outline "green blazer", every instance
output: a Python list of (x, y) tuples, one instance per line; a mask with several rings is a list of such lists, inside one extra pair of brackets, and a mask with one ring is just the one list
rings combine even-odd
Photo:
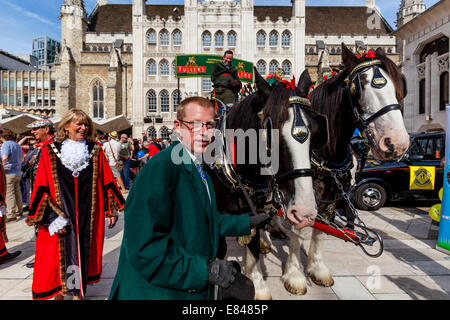
[[(208, 282), (209, 273), (207, 267), (208, 262), (215, 259), (220, 236), (237, 236), (250, 234), (249, 215), (238, 215), (220, 214), (217, 210), (213, 185), (210, 176), (205, 172), (211, 197), (211, 204), (206, 189), (197, 170), (188, 154), (180, 142), (176, 142), (168, 148), (157, 154), (143, 167), (134, 181), (125, 205), (125, 220), (124, 233), (117, 272), (110, 293), (110, 299), (142, 300), (149, 299), (165, 300), (170, 299), (180, 300), (213, 299), (213, 287)], [(179, 163), (181, 157), (184, 163)]]

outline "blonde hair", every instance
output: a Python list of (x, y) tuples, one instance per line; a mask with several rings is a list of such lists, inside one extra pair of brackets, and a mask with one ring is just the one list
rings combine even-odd
[(96, 142), (95, 135), (95, 131), (93, 123), (91, 117), (83, 111), (79, 109), (71, 109), (63, 116), (57, 128), (55, 136), (57, 142), (61, 142), (68, 138), (68, 131), (64, 129), (66, 125), (73, 121), (78, 121), (85, 124), (89, 127), (86, 139), (87, 142)]
[(214, 111), (214, 106), (211, 102), (211, 101), (205, 98), (201, 97), (189, 97), (180, 102), (180, 103), (177, 108), (177, 119), (179, 120), (183, 120), (185, 115), (185, 110), (187, 106), (187, 105), (191, 104), (191, 103), (200, 105), (201, 107), (208, 108), (212, 108)]

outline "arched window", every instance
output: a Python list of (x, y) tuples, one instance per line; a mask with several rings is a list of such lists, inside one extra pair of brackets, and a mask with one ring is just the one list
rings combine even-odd
[(278, 69), (279, 65), (277, 61), (274, 60), (270, 62), (269, 67), (269, 73), (274, 74), (275, 74), (276, 70)]
[(148, 134), (149, 139), (156, 139), (157, 137), (157, 133), (155, 128), (154, 127), (150, 127), (147, 131), (147, 136)]
[(170, 75), (170, 73), (169, 62), (165, 59), (160, 62), (160, 75), (164, 75), (165, 76)]
[(266, 63), (264, 61), (260, 60), (259, 62), (258, 60), (257, 66), (257, 70), (260, 74), (264, 76), (266, 73)]
[(172, 94), (173, 108), (173, 112), (177, 112), (177, 108), (182, 99), (181, 91), (180, 93), (178, 90), (174, 90)]
[(157, 71), (156, 62), (152, 59), (148, 62), (147, 67), (147, 75), (152, 76), (156, 75), (157, 73)]
[(314, 53), (314, 48), (312, 47), (309, 48), (309, 52), (310, 54)]
[(257, 47), (265, 47), (266, 36), (264, 32), (265, 31), (260, 30), (259, 32), (258, 30), (257, 37), (256, 42)]
[(170, 39), (169, 38), (169, 32), (166, 30), (162, 30), (160, 33), (160, 45), (163, 46), (168, 46), (169, 44)]
[(97, 80), (94, 84), (93, 89), (93, 118), (104, 118), (104, 103), (103, 105), (104, 100), (103, 87), (100, 82), (100, 81)]
[(160, 136), (162, 140), (169, 140), (169, 131), (167, 127), (162, 127), (160, 130)]
[(156, 45), (157, 43), (157, 39), (156, 32), (154, 30), (150, 30), (147, 35), (147, 43), (150, 45)]
[(331, 54), (335, 54), (336, 53), (336, 49), (333, 47), (331, 50)]
[(423, 49), (420, 54), (420, 63), (426, 62), (425, 61), (427, 56), (432, 54), (435, 52), (437, 52), (439, 56), (448, 52), (449, 52), (449, 38), (445, 36), (443, 36), (427, 44)]
[(291, 68), (292, 70), (291, 63), (287, 60), (282, 63), (282, 68), (286, 76), (290, 76), (291, 74)]
[(175, 59), (172, 63), (172, 71), (174, 76), (176, 76), (176, 64)]
[(290, 47), (291, 37), (290, 32), (288, 31), (284, 31), (282, 34), (282, 46), (285, 47)]
[(426, 85), (425, 79), (422, 79), (419, 83), (419, 114), (425, 114), (425, 83)]
[(150, 90), (147, 94), (147, 104), (148, 112), (157, 112), (157, 101), (155, 92), (152, 90)]
[(449, 102), (449, 72), (445, 71), (440, 76), (440, 103), (439, 110), (441, 111), (446, 110), (446, 106)]
[(211, 47), (211, 33), (207, 31), (202, 34), (202, 46), (205, 47)]
[(269, 35), (269, 46), (274, 47), (278, 46), (278, 33), (276, 31), (272, 31)]
[(175, 30), (172, 35), (173, 41), (173, 45), (176, 46), (181, 46), (182, 44), (182, 35), (181, 31), (177, 30)]
[(215, 47), (223, 47), (224, 45), (224, 34), (220, 31), (215, 34)]
[(227, 35), (228, 48), (229, 47), (236, 47), (237, 37), (236, 33), (234, 31), (230, 31)]
[(163, 90), (160, 95), (160, 98), (161, 112), (169, 112), (170, 110), (170, 106), (169, 93), (165, 90)]

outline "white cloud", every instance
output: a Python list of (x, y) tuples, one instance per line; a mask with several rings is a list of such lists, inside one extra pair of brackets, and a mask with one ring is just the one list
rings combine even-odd
[(38, 20), (42, 22), (43, 23), (53, 26), (59, 26), (54, 22), (49, 20), (37, 14), (27, 10), (10, 2), (5, 0), (4, 3), (5, 3), (21, 13), (30, 17)]

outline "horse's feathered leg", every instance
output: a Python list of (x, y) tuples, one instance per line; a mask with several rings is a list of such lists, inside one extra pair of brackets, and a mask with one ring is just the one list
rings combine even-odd
[(246, 247), (246, 274), (252, 281), (254, 285), (255, 289), (255, 300), (271, 300), (272, 298), (269, 288), (266, 282), (263, 277), (260, 264), (260, 258), (259, 247), (260, 237), (258, 231), (250, 243)]
[(305, 228), (297, 230), (292, 227), (292, 231), (290, 236), (290, 240), (289, 255), (287, 259), (286, 265), (283, 273), (282, 280), (287, 291), (293, 294), (306, 294), (307, 290), (307, 280), (303, 273), (301, 269), (301, 246), (303, 242), (304, 238)]
[(328, 267), (324, 264), (323, 259), (322, 250), (323, 252), (323, 241), (326, 235), (325, 233), (316, 229), (313, 229), (311, 241), (308, 254), (307, 265), (306, 273), (311, 279), (317, 285), (329, 287), (333, 285), (334, 281)]

